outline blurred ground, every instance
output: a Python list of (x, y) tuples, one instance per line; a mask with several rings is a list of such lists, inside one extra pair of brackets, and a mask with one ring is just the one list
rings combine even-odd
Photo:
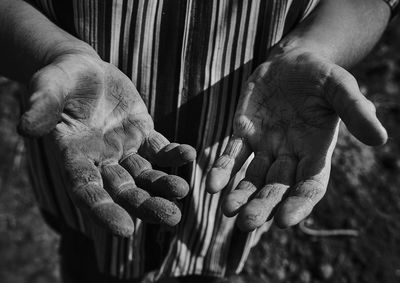
[(58, 237), (44, 223), (36, 206), (28, 178), (24, 153), (24, 142), (16, 133), (16, 126), (19, 116), (17, 97), (20, 91), (17, 84), (0, 79), (0, 155), (1, 159), (0, 166), (0, 283), (33, 283), (58, 282), (58, 259), (57, 255)]
[[(400, 282), (400, 130), (400, 33), (399, 20), (392, 23), (380, 43), (371, 55), (353, 70), (363, 92), (374, 102), (378, 109), (378, 115), (389, 132), (390, 139), (386, 145), (378, 148), (372, 148), (364, 146), (351, 137), (343, 126), (334, 156), (331, 180), (326, 197), (320, 202), (304, 225), (315, 230), (328, 229), (356, 229), (359, 233), (359, 237), (341, 236), (322, 237), (310, 235), (298, 227), (286, 230), (280, 230), (274, 227), (253, 250), (244, 272), (248, 274), (264, 278), (266, 282), (350, 282), (391, 283)], [(0, 79), (0, 155), (2, 159), (0, 166), (0, 283), (36, 282), (51, 283), (59, 282), (58, 261), (58, 237), (44, 223), (39, 214), (29, 184), (23, 152), (25, 147), (16, 133), (15, 128), (18, 117), (18, 104), (15, 98), (19, 91), (15, 84)]]

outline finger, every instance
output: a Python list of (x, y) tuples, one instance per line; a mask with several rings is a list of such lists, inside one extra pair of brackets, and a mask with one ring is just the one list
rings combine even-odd
[(147, 190), (152, 194), (162, 197), (171, 198), (177, 198), (179, 199), (184, 197), (188, 194), (189, 190), (189, 186), (187, 182), (182, 178), (178, 176), (174, 175), (169, 175), (161, 171), (155, 170), (149, 169), (151, 170), (144, 171), (135, 179), (138, 185)]
[(232, 192), (227, 195), (222, 204), (222, 208), (223, 212), (226, 216), (231, 217), (237, 214), (243, 205), (247, 203), (250, 197), (258, 190), (263, 186), (266, 175), (271, 163), (271, 158), (264, 156), (256, 155), (249, 165), (247, 169), (245, 177)]
[(251, 151), (247, 144), (243, 140), (242, 138), (232, 136), (227, 145), (225, 149), (223, 154), (217, 159), (212, 168), (208, 174), (207, 179), (207, 183), (206, 188), (209, 193), (216, 193), (222, 190), (228, 183), (233, 176), (238, 172), (250, 155)]
[(164, 224), (169, 226), (173, 226), (177, 225), (180, 221), (182, 216), (179, 208), (172, 202), (160, 197), (152, 197), (147, 200), (141, 205), (141, 214), (143, 218), (148, 219), (157, 219), (159, 224)]
[(66, 95), (66, 89), (60, 81), (52, 67), (48, 67), (35, 74), (31, 81), (30, 88), (31, 96), (29, 102), (28, 111), (24, 113), (18, 126), (19, 133), (25, 136), (34, 137), (42, 136), (52, 131), (59, 121), (64, 105), (64, 99)]
[(150, 194), (147, 192), (137, 187), (132, 177), (122, 166), (115, 164), (110, 164), (101, 166), (101, 174), (103, 178), (105, 188), (115, 202), (119, 204), (132, 215), (138, 217), (138, 208), (146, 199), (150, 198)]
[(131, 175), (121, 166), (117, 164), (110, 164), (101, 166), (101, 173), (104, 180), (104, 185), (106, 189), (110, 194), (114, 201), (119, 204), (131, 215), (139, 218), (146, 222), (165, 224), (172, 226), (177, 224), (181, 219), (179, 208), (174, 203), (164, 199), (151, 197), (149, 193), (137, 187)]
[(327, 98), (336, 112), (343, 121), (352, 134), (362, 142), (368, 145), (379, 145), (384, 144), (387, 140), (387, 132), (378, 119), (376, 115), (376, 110), (372, 102), (365, 98), (359, 89), (357, 82), (354, 77), (341, 67), (337, 66), (333, 70), (328, 82), (330, 89), (327, 93)]
[(75, 205), (87, 213), (92, 220), (112, 233), (116, 235), (127, 237), (133, 234), (134, 230), (134, 225), (132, 220), (128, 213), (121, 207), (115, 203), (113, 201), (111, 197), (103, 188), (102, 179), (100, 173), (94, 164), (82, 155), (70, 153), (66, 153), (65, 158), (65, 168), (71, 182), (71, 189), (69, 193), (71, 198)]
[(183, 165), (196, 159), (196, 153), (195, 149), (191, 146), (186, 144), (170, 143), (161, 149), (155, 156), (154, 162), (158, 165), (164, 167), (175, 167)]
[(135, 153), (131, 153), (120, 160), (120, 164), (129, 172), (131, 176), (135, 179), (144, 171), (146, 171), (152, 169), (152, 166), (149, 161), (139, 155)]
[(271, 166), (267, 174), (266, 183), (262, 189), (258, 191), (248, 203), (244, 205), (240, 212), (237, 220), (240, 226), (243, 231), (251, 231), (261, 226), (272, 217), (273, 212), (283, 197), (289, 187), (294, 183), (296, 175), (297, 161), (295, 157), (286, 155), (277, 158)]
[(177, 167), (192, 161), (196, 159), (196, 152), (194, 148), (189, 145), (182, 144), (182, 145), (175, 143), (170, 143), (164, 136), (154, 130), (146, 139), (144, 143), (140, 149), (140, 154), (152, 162), (160, 166), (169, 167)]
[(153, 170), (151, 165), (148, 161), (137, 154), (132, 154), (121, 161), (121, 165), (132, 175), (137, 185), (143, 189), (154, 195), (162, 197), (171, 198), (183, 198), (188, 194), (189, 190), (189, 186), (186, 181), (182, 178), (174, 175), (169, 175), (161, 171)]
[(316, 203), (322, 198), (326, 191), (327, 185), (329, 180), (330, 166), (331, 161), (330, 154), (323, 156), (304, 157), (298, 164), (297, 171), (296, 184), (289, 189), (288, 195), (281, 203), (275, 215), (275, 222), (279, 227), (284, 228), (298, 224), (302, 220), (306, 218), (311, 212)]

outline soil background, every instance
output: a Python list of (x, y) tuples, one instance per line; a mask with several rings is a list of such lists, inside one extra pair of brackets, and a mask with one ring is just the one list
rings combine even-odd
[[(267, 282), (312, 282), (391, 283), (400, 282), (400, 99), (400, 19), (393, 21), (374, 51), (351, 71), (358, 80), (361, 90), (377, 106), (378, 116), (388, 131), (390, 139), (386, 145), (376, 148), (371, 148), (360, 143), (348, 133), (344, 126), (341, 127), (340, 136), (334, 155), (332, 172), (329, 187), (325, 197), (315, 208), (311, 216), (300, 226), (285, 230), (273, 227), (253, 250), (243, 272), (248, 275), (263, 278)], [(58, 236), (46, 226), (39, 214), (30, 185), (26, 168), (24, 141), (16, 134), (16, 126), (19, 116), (17, 95), (21, 90), (17, 84), (0, 78), (0, 283), (37, 283), (56, 283), (60, 281), (59, 277)], [(329, 235), (337, 229), (344, 229), (348, 232), (356, 232), (359, 236), (319, 235), (327, 230)]]

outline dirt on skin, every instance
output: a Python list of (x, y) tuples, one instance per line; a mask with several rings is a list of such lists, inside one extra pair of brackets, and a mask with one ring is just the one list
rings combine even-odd
[[(245, 274), (261, 278), (268, 282), (305, 282), (393, 283), (400, 282), (400, 135), (399, 127), (400, 121), (400, 27), (399, 20), (393, 22), (383, 38), (372, 54), (354, 69), (353, 73), (359, 82), (361, 90), (374, 102), (378, 110), (378, 115), (387, 129), (390, 137), (387, 144), (378, 148), (364, 146), (356, 140), (342, 127), (338, 145), (335, 151), (329, 188), (325, 197), (316, 207), (304, 225), (315, 230), (348, 229), (356, 230), (358, 237), (348, 236), (311, 236), (298, 226), (284, 231), (274, 227), (262, 237), (261, 242), (253, 250), (244, 270)], [(20, 90), (15, 84), (0, 79), (0, 172), (0, 283), (36, 282), (51, 283), (59, 282), (58, 236), (45, 225), (39, 214), (29, 183), (23, 143), (16, 133), (16, 126), (18, 118), (18, 102), (16, 98)]]
[(311, 236), (298, 227), (292, 229), (280, 230), (273, 226), (270, 232), (263, 237), (259, 245), (254, 248), (245, 268), (245, 273), (258, 275), (268, 282), (347, 282), (355, 283), (400, 282), (400, 130), (400, 27), (398, 19), (392, 23), (379, 44), (371, 54), (352, 71), (358, 81), (362, 92), (377, 105), (378, 116), (388, 131), (389, 140), (386, 145), (376, 148), (367, 147), (352, 137), (342, 124), (339, 140), (334, 155), (330, 184), (325, 197), (316, 207), (304, 225), (315, 230), (338, 229), (354, 229), (359, 233), (359, 237), (343, 236)]

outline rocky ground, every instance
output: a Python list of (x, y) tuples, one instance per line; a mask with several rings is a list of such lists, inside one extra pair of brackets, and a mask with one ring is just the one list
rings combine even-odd
[[(274, 227), (262, 239), (259, 245), (255, 247), (245, 268), (245, 274), (264, 278), (266, 282), (347, 282), (352, 283), (369, 282), (391, 283), (400, 282), (400, 135), (399, 127), (400, 123), (400, 30), (399, 20), (392, 23), (381, 41), (372, 54), (352, 71), (358, 80), (362, 91), (374, 102), (378, 109), (378, 115), (388, 130), (390, 138), (387, 144), (378, 148), (366, 147), (358, 142), (342, 127), (339, 141), (334, 156), (332, 174), (329, 188), (325, 198), (317, 206), (312, 214), (303, 225), (287, 230), (280, 230)], [(24, 145), (14, 130), (18, 116), (18, 103), (15, 98), (20, 91), (15, 84), (0, 79), (0, 283), (38, 282), (49, 283), (59, 282), (58, 257), (57, 253), (58, 243), (58, 236), (46, 226), (39, 215), (29, 183), (24, 154)]]

